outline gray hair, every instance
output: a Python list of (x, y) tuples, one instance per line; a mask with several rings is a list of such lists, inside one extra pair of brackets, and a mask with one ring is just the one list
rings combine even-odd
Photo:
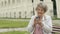
[(39, 7), (44, 9), (44, 12), (46, 12), (48, 7), (47, 6), (44, 2), (39, 2), (41, 3), (37, 4), (36, 11), (38, 8)]

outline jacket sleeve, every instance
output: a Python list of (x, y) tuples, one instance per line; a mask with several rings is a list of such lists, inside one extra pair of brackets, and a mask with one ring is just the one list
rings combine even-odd
[(43, 29), (44, 31), (49, 33), (50, 32), (51, 34), (52, 30), (52, 20), (50, 16), (48, 17), (47, 18), (46, 23), (43, 23), (44, 27), (43, 25)]
[(32, 32), (33, 30), (33, 29), (34, 17), (32, 16), (30, 21), (27, 27), (27, 31), (29, 32)]

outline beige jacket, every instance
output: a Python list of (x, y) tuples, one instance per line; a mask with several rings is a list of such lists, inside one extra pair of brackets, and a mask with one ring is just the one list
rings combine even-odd
[[(43, 28), (43, 33), (46, 34), (51, 34), (52, 30), (52, 20), (50, 16), (46, 15), (44, 17), (43, 15), (42, 24), (44, 25)], [(36, 16), (32, 16), (30, 21), (27, 27), (28, 32), (31, 32), (29, 33), (33, 34), (34, 31), (33, 26), (35, 17), (38, 17)]]

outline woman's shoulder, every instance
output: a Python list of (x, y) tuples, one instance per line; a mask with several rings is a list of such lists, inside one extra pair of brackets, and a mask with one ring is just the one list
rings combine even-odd
[[(49, 15), (45, 15), (46, 18), (51, 18), (51, 16)], [(37, 16), (35, 15), (34, 15), (30, 18), (35, 18)]]
[(30, 18), (35, 18), (37, 16), (34, 15)]
[(46, 18), (51, 18), (51, 16), (49, 15), (45, 15)]
[(45, 15), (46, 19), (51, 19), (51, 16), (49, 15)]

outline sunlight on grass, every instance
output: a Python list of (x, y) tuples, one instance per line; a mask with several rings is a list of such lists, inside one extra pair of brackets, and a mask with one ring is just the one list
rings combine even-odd
[(20, 31), (13, 31), (11, 32), (6, 32), (0, 33), (1, 34), (29, 34), (29, 32), (23, 31), (18, 32)]
[(0, 20), (0, 28), (9, 28), (20, 27), (26, 27), (28, 25), (28, 21), (16, 21), (4, 20)]

